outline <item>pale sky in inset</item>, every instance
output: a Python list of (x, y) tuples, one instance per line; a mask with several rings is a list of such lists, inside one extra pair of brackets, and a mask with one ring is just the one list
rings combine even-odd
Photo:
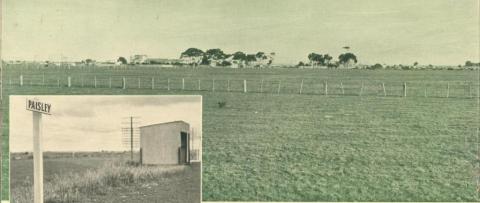
[[(32, 111), (26, 111), (26, 98), (36, 98), (44, 102), (52, 103), (52, 115), (43, 115), (43, 145), (45, 151), (98, 151), (102, 150), (113, 151), (120, 151), (129, 150), (128, 146), (122, 144), (122, 127), (129, 127), (127, 116), (138, 116), (142, 126), (159, 123), (182, 120), (190, 124), (191, 128), (194, 128), (194, 136), (201, 138), (202, 124), (202, 109), (201, 96), (34, 96), (10, 96), (10, 151), (15, 152), (33, 151)], [(201, 139), (198, 139), (193, 144), (197, 149), (201, 149)], [(127, 120), (127, 125), (121, 124)]]
[(309, 52), (328, 53), (336, 58), (341, 53), (344, 46), (350, 46), (352, 52), (358, 56), (360, 63), (411, 64), (416, 61), (422, 64), (463, 64), (466, 60), (479, 61), (479, 0), (200, 0), (9, 0), (5, 0), (3, 8), (3, 54), (5, 59), (46, 60), (59, 60), (64, 57), (69, 60), (81, 60), (87, 58), (102, 60), (115, 60), (120, 56), (129, 56), (133, 54), (146, 54), (152, 57), (169, 58), (178, 58), (181, 52), (190, 47), (195, 47), (205, 50), (211, 48), (220, 48), (229, 53), (237, 51), (252, 53), (259, 51), (276, 52), (276, 59), (273, 63), (297, 63), (301, 60), (305, 61)]

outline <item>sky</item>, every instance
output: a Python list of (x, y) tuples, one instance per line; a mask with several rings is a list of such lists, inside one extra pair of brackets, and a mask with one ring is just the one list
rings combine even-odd
[(479, 39), (480, 33), (479, 0), (265, 0), (84, 0), (5, 0), (3, 7), (3, 40), (2, 49), (4, 60), (79, 60), (90, 58), (101, 60), (115, 60), (120, 56), (129, 56), (135, 54), (146, 54), (151, 57), (168, 58), (178, 58), (181, 52), (191, 47), (203, 49), (220, 48), (229, 54), (238, 51), (253, 53), (260, 51), (276, 53), (275, 64), (293, 64), (307, 60), (307, 55), (312, 52), (323, 54), (327, 53), (335, 57), (345, 51), (341, 48), (348, 45), (361, 63), (412, 64), (417, 60), (420, 64), (449, 65), (464, 64), (466, 60), (479, 61)]
[[(26, 98), (37, 98), (41, 101), (52, 104), (51, 115), (42, 115), (43, 134), (42, 138), (44, 151), (123, 151), (131, 149), (122, 143), (122, 127), (128, 127), (128, 119), (124, 118), (131, 116), (137, 116), (141, 126), (179, 120), (189, 123), (198, 139), (192, 141), (194, 147), (201, 150), (202, 114), (201, 96), (85, 96), (10, 96), (10, 152), (24, 152), (33, 150), (32, 112), (26, 110)], [(121, 124), (127, 121), (127, 125)]]

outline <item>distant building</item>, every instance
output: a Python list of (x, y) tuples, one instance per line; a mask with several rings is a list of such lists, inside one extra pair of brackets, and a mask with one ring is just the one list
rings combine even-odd
[(261, 56), (256, 55), (255, 58), (257, 60), (253, 61), (251, 61), (247, 64), (254, 67), (263, 67), (268, 66), (272, 64), (275, 56), (275, 54), (273, 51), (272, 53), (263, 55)]
[(234, 55), (232, 55), (230, 56), (224, 60), (227, 61), (231, 64), (231, 68), (241, 68), (245, 67), (245, 61), (243, 60), (238, 60), (234, 59)]
[(130, 57), (130, 63), (133, 64), (146, 64), (147, 59), (148, 59), (147, 55), (134, 55)]
[(183, 60), (181, 59), (172, 59), (154, 58), (148, 58), (145, 62), (145, 64), (152, 64), (169, 65), (181, 65), (185, 64)]
[(140, 157), (142, 164), (190, 164), (191, 141), (190, 125), (183, 121), (174, 121), (172, 122), (155, 124), (146, 126), (140, 127)]
[(203, 58), (203, 56), (182, 56), (181, 55), (180, 60), (182, 60), (182, 63), (188, 65), (199, 65), (201, 62)]

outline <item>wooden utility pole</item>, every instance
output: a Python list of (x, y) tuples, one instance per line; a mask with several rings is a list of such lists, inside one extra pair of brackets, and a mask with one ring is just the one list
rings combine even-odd
[(130, 117), (130, 140), (131, 156), (131, 161), (133, 161), (133, 117)]

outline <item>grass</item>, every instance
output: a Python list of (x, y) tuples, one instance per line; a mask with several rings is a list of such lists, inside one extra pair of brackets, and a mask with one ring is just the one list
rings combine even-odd
[[(49, 70), (52, 78), (74, 75), (97, 75), (103, 77), (128, 75), (145, 78), (145, 88), (137, 89), (130, 87), (126, 89), (116, 88), (96, 88), (89, 87), (79, 88), (28, 86), (22, 87), (14, 86), (6, 88), (8, 94), (203, 94), (203, 200), (248, 201), (473, 201), (479, 201), (475, 178), (478, 172), (475, 168), (478, 138), (475, 132), (478, 116), (476, 99), (467, 97), (462, 84), (477, 82), (475, 71), (395, 71), (255, 69), (226, 70), (222, 69), (132, 69), (112, 70), (91, 69), (63, 71)], [(196, 79), (200, 78), (210, 82), (213, 76), (216, 80), (215, 84), (221, 85), (218, 78), (224, 81), (230, 79), (240, 81), (244, 79), (272, 81), (271, 89), (262, 93), (241, 93), (241, 82), (236, 92), (218, 91), (194, 91)], [(148, 78), (153, 75), (163, 78), (192, 78), (191, 90), (187, 91), (178, 91), (178, 82), (171, 92), (163, 86), (152, 89), (148, 88)], [(333, 92), (334, 84), (344, 80), (347, 88), (350, 81), (352, 94), (322, 96), (322, 80), (328, 80)], [(432, 84), (427, 99), (423, 94), (423, 86), (409, 87), (409, 97), (400, 97), (403, 82), (410, 84)], [(392, 95), (383, 98), (372, 85), (383, 81), (387, 84), (400, 84), (388, 90)], [(296, 88), (302, 78), (308, 82), (306, 94), (299, 95)], [(275, 94), (275, 82), (280, 80), (287, 85), (281, 94)], [(356, 96), (359, 81), (365, 81), (367, 88), (362, 96)], [(446, 82), (452, 84), (450, 98), (445, 98)], [(12, 77), (25, 70), (10, 70)], [(207, 82), (203, 82), (202, 89), (210, 89)], [(219, 109), (219, 102), (226, 104)], [(37, 74), (33, 69), (29, 74)]]
[[(110, 193), (119, 187), (124, 187), (132, 185), (162, 181), (162, 179), (168, 179), (173, 176), (181, 176), (185, 170), (185, 166), (156, 167), (154, 166), (132, 166), (117, 162), (105, 162), (102, 166), (93, 169), (85, 165), (82, 171), (74, 172), (63, 174), (52, 174), (50, 180), (46, 180), (44, 188), (44, 198), (46, 203), (53, 203), (88, 202), (92, 201), (91, 197), (98, 195), (104, 196)], [(33, 202), (33, 195), (31, 178), (27, 178), (23, 182), (12, 189), (12, 202), (23, 203)], [(88, 163), (88, 160), (76, 160), (76, 164), (84, 163)]]

